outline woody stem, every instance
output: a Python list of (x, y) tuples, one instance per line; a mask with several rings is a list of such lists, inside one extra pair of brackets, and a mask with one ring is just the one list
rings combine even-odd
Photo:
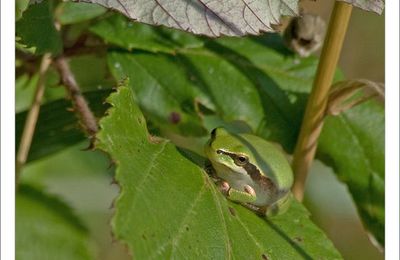
[(292, 191), (297, 200), (303, 201), (305, 184), (309, 169), (314, 158), (317, 146), (317, 142), (323, 125), (323, 120), (325, 113), (328, 97), (329, 90), (331, 85), (340, 54), (345, 35), (352, 10), (352, 5), (346, 3), (341, 1), (336, 1), (332, 13), (326, 37), (324, 43), (316, 75), (311, 93), (308, 100), (300, 132), (298, 140), (295, 149), (292, 165), (295, 177), (294, 185)]

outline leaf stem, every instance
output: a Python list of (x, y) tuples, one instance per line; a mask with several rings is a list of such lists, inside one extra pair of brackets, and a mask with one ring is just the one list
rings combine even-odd
[(66, 89), (73, 104), (74, 110), (77, 114), (85, 132), (92, 139), (97, 132), (98, 128), (97, 121), (87, 102), (85, 98), (82, 94), (79, 85), (78, 85), (66, 59), (65, 56), (60, 56), (55, 60), (55, 64), (62, 78), (63, 83)]
[(332, 83), (333, 78), (340, 54), (345, 35), (352, 10), (352, 5), (336, 0), (332, 13), (326, 37), (324, 43), (316, 75), (311, 93), (308, 100), (298, 140), (295, 150), (292, 165), (295, 176), (295, 181), (292, 190), (294, 195), (297, 200), (302, 201), (304, 194), (305, 183), (310, 166), (314, 158), (318, 140), (323, 124), (323, 120), (327, 103), (329, 90)]
[(16, 174), (15, 181), (17, 185), (22, 168), (26, 162), (29, 152), (35, 130), (35, 128), (39, 114), (41, 104), (45, 89), (45, 76), (48, 69), (51, 63), (51, 53), (47, 53), (42, 56), (39, 72), (39, 76), (33, 101), (30, 109), (27, 116), (24, 127), (18, 151), (16, 157)]

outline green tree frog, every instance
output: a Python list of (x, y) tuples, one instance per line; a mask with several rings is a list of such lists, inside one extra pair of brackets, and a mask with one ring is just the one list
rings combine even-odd
[(293, 183), (293, 175), (289, 163), (283, 153), (273, 144), (259, 137), (249, 134), (234, 134), (227, 131), (223, 128), (216, 128), (211, 133), (211, 137), (205, 146), (205, 153), (212, 165), (213, 170), (212, 174), (215, 179), (216, 177), (219, 188), (230, 200), (238, 202), (255, 211), (263, 215), (270, 216), (279, 214), (285, 211), (289, 207), (292, 197), (290, 190)]

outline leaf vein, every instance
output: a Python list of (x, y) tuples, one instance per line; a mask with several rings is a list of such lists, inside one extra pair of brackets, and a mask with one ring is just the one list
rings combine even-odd
[(180, 225), (180, 227), (174, 236), (169, 240), (160, 246), (158, 248), (154, 254), (149, 257), (151, 259), (156, 256), (165, 249), (166, 246), (170, 244), (172, 245), (172, 250), (171, 255), (173, 255), (175, 249), (174, 245), (176, 246), (184, 230), (184, 224), (188, 222), (189, 218), (194, 211), (194, 209), (200, 200), (205, 191), (205, 182), (203, 185), (196, 196), (196, 197), (188, 208), (188, 209), (185, 213)]
[[(216, 192), (214, 187), (211, 187), (212, 195), (214, 198), (215, 204), (217, 208), (222, 224), (224, 233), (226, 240), (226, 250), (228, 257), (226, 258), (231, 259), (232, 259), (232, 249), (230, 239), (228, 232), (228, 228), (227, 225), (223, 212), (222, 207), (218, 198), (215, 192)], [(208, 182), (210, 181), (206, 180), (207, 183), (210, 183)]]
[[(157, 158), (164, 150), (166, 146), (167, 142), (163, 142), (161, 147), (159, 151), (154, 154), (154, 155), (149, 162), (149, 167), (148, 168), (143, 175), (142, 179), (138, 182), (135, 186), (136, 191), (139, 192), (142, 186), (150, 176), (153, 168), (155, 168), (156, 165), (158, 165), (154, 163)], [(136, 194), (133, 199), (131, 203), (131, 204), (132, 209), (137, 201), (138, 196)]]

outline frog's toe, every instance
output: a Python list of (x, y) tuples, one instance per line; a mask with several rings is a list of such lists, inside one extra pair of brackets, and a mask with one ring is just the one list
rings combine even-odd
[(248, 185), (244, 185), (244, 191), (253, 197), (254, 197), (256, 196), (256, 192), (255, 191), (252, 187)]
[(230, 185), (225, 181), (220, 181), (218, 185), (218, 187), (223, 194), (228, 194), (230, 187)]

